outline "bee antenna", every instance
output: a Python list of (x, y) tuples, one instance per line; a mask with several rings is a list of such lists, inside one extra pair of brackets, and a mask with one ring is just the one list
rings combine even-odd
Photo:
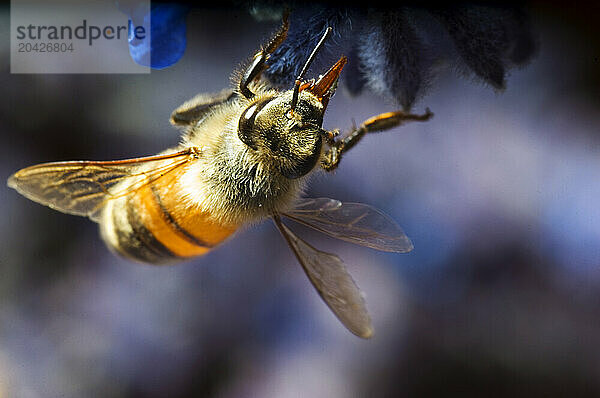
[(304, 75), (310, 66), (314, 59), (317, 53), (321, 48), (326, 40), (332, 32), (332, 27), (327, 27), (327, 28), (319, 41), (311, 53), (309, 57), (305, 63), (300, 73), (296, 79), (295, 84), (291, 105), (291, 111), (293, 111), (297, 105), (300, 88), (301, 82)]

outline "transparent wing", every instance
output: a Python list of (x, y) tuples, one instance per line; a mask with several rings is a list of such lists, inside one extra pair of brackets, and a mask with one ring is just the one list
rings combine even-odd
[(169, 176), (175, 170), (197, 157), (197, 151), (194, 147), (176, 153), (116, 161), (78, 161), (45, 163), (25, 168), (12, 175), (8, 181), (8, 186), (15, 189), (21, 194), (34, 201), (65, 213), (87, 216), (96, 221), (99, 211), (107, 200), (123, 196), (136, 191), (140, 188), (161, 178)]
[(352, 243), (388, 252), (410, 252), (413, 248), (412, 243), (397, 223), (388, 216), (371, 206), (359, 203), (343, 203), (337, 200), (326, 198), (309, 198), (300, 200), (293, 210), (283, 214), (289, 218), (333, 237)]
[(370, 338), (374, 332), (361, 292), (348, 272), (341, 259), (336, 255), (320, 251), (316, 249), (296, 235), (282, 223), (278, 216), (274, 216), (275, 223), (294, 253), (307, 275), (309, 279), (321, 297), (346, 328), (356, 335), (363, 338)]

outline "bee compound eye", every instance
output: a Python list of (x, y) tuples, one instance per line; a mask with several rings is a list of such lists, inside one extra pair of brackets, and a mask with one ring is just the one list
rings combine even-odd
[(242, 113), (239, 120), (238, 129), (238, 136), (242, 142), (243, 142), (251, 148), (255, 150), (257, 149), (255, 139), (255, 133), (254, 129), (257, 116), (260, 112), (267, 104), (272, 98), (269, 98), (264, 100), (254, 103), (248, 106)]
[(239, 121), (238, 130), (238, 136), (240, 140), (253, 149), (257, 149), (252, 138), (252, 132), (254, 128), (254, 124), (256, 113), (256, 105), (252, 105), (245, 110), (242, 114)]

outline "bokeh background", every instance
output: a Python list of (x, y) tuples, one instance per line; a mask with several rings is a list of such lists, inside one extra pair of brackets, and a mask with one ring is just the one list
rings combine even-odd
[[(413, 124), (367, 138), (345, 158), (336, 174), (315, 176), (307, 194), (368, 203), (386, 211), (400, 223), (414, 242), (415, 251), (403, 255), (382, 253), (329, 239), (299, 226), (296, 232), (321, 249), (340, 254), (365, 294), (377, 333), (367, 342), (348, 333), (322, 303), (274, 227), (269, 222), (243, 231), (206, 256), (174, 267), (143, 266), (116, 257), (105, 248), (92, 222), (36, 205), (0, 183), (0, 395), (4, 397), (164, 397), (210, 396), (227, 397), (489, 396), (600, 396), (600, 65), (598, 8), (532, 3), (532, 20), (539, 36), (540, 50), (528, 67), (512, 71), (502, 94), (447, 68), (413, 110), (432, 109), (436, 116), (428, 123)], [(239, 8), (195, 9), (188, 15), (188, 46), (185, 56), (175, 66), (146, 75), (13, 75), (9, 68), (9, 8), (0, 8), (0, 134), (0, 182), (22, 167), (46, 161), (84, 159), (106, 160), (153, 154), (178, 142), (179, 133), (167, 123), (171, 110), (198, 92), (218, 91), (228, 84), (230, 74), (279, 24), (257, 20)], [(368, 92), (353, 99), (340, 89), (327, 110), (325, 128), (344, 128), (380, 112), (393, 110), (395, 106)]]

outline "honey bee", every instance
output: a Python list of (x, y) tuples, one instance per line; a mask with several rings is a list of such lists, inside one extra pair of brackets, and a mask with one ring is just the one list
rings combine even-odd
[(341, 240), (388, 252), (409, 252), (413, 247), (411, 241), (391, 218), (371, 206), (325, 198), (300, 198), (308, 177), (318, 169), (335, 170), (344, 154), (366, 134), (388, 129), (410, 120), (425, 121), (433, 115), (428, 111), (421, 116), (400, 111), (381, 114), (365, 121), (342, 138), (336, 132), (322, 129), (324, 113), (346, 60), (344, 55), (327, 71), (316, 80), (305, 81), (303, 76), (332, 29), (327, 29), (305, 64), (293, 87), (285, 92), (272, 87), (260, 79), (270, 56), (286, 37), (288, 24), (284, 17), (284, 23), (269, 42), (260, 49), (243, 72), (234, 74), (234, 86), (214, 95), (198, 95), (175, 110), (171, 116), (171, 123), (184, 129), (182, 143), (155, 156), (113, 161), (74, 161), (45, 163), (21, 169), (9, 178), (8, 185), (30, 199), (65, 213), (86, 216), (99, 224), (101, 236), (109, 248), (126, 257), (151, 264), (164, 264), (203, 255), (217, 246), (243, 226), (271, 218), (285, 239), (321, 297), (343, 324), (358, 337), (369, 338), (374, 331), (360, 291), (338, 256), (318, 250), (292, 232), (282, 221), (284, 217)]

